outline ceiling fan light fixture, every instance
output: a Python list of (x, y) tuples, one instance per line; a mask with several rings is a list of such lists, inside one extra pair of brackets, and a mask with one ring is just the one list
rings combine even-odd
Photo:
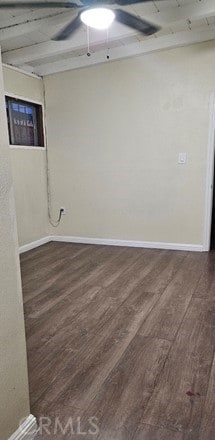
[(94, 8), (90, 8), (84, 11), (80, 14), (81, 21), (86, 25), (95, 29), (101, 30), (108, 29), (111, 25), (114, 20), (115, 16), (115, 14), (112, 9), (104, 8), (100, 8), (96, 7)]

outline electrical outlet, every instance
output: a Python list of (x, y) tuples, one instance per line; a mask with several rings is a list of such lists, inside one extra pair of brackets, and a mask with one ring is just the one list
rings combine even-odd
[(66, 213), (66, 209), (63, 207), (61, 207), (60, 210), (62, 215), (65, 215)]
[(186, 164), (187, 160), (187, 153), (179, 153), (178, 156), (178, 163), (181, 164)]

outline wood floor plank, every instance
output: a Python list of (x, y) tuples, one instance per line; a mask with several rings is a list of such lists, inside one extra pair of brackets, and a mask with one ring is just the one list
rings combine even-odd
[[(126, 301), (107, 323), (97, 322), (93, 331), (94, 332), (84, 333), (82, 338), (73, 337), (67, 346), (67, 350), (69, 350), (68, 361), (65, 363), (65, 355), (62, 359), (61, 372), (49, 386), (42, 398), (43, 402), (39, 403), (40, 408), (52, 410), (59, 415), (62, 405), (68, 405), (68, 408), (73, 407), (83, 408), (87, 407), (95, 396), (100, 387), (121, 357), (129, 344), (132, 340), (145, 317), (157, 299), (156, 295), (143, 293), (141, 289), (137, 287), (132, 293)], [(37, 415), (38, 406), (34, 405), (34, 411)], [(54, 399), (55, 403), (54, 406), (51, 405)]]
[(142, 417), (141, 422), (151, 425), (158, 426), (195, 434), (197, 439), (204, 406), (204, 403), (207, 392), (209, 379), (215, 344), (215, 316), (214, 303), (196, 298), (192, 300), (176, 339), (172, 346), (164, 368), (153, 394)]
[[(33, 290), (38, 292), (37, 297), (32, 298), (25, 303), (25, 311), (27, 319), (38, 317), (39, 321), (38, 322), (41, 327), (41, 322), (40, 318), (43, 314), (43, 303), (47, 304), (49, 300), (52, 310), (56, 305), (57, 311), (63, 301), (64, 302), (66, 297), (73, 297), (73, 291), (77, 288), (82, 288), (85, 282), (87, 287), (89, 284), (89, 276), (87, 279), (81, 278), (81, 275), (90, 273), (91, 277), (95, 268), (99, 274), (103, 268), (104, 264), (101, 260), (101, 255), (105, 252), (103, 249), (99, 249), (99, 254), (98, 249), (96, 255), (91, 253), (86, 256), (86, 254), (81, 256), (82, 264), (77, 266), (77, 256), (79, 259), (79, 255), (74, 257), (72, 260), (67, 258), (62, 264), (62, 267), (54, 268), (55, 276), (51, 273), (49, 273), (46, 280), (40, 278)], [(114, 254), (110, 253), (105, 255), (105, 268), (109, 267), (110, 262), (119, 261), (119, 267), (122, 259), (119, 249)], [(99, 263), (92, 262), (92, 258), (98, 259)], [(125, 260), (127, 265), (127, 257), (123, 257), (123, 263)], [(95, 286), (95, 276), (93, 280)], [(45, 320), (44, 316), (41, 320)], [(56, 302), (54, 301), (56, 295)], [(137, 259), (135, 255), (134, 259)]]
[(169, 341), (147, 338), (139, 336), (135, 336), (127, 348), (124, 354), (118, 363), (112, 371), (91, 403), (88, 410), (84, 415), (84, 419), (88, 420), (91, 416), (96, 417), (98, 422), (99, 432), (95, 438), (101, 440), (128, 440), (132, 439), (139, 422), (142, 412), (152, 393), (158, 376), (163, 367), (170, 345)]
[(90, 252), (90, 249), (93, 249), (93, 246), (89, 245), (86, 247), (82, 245), (76, 245), (71, 249), (64, 243), (60, 243), (57, 247), (53, 247), (52, 243), (49, 243), (43, 246), (43, 252), (37, 253), (34, 259), (32, 254), (30, 259), (23, 259), (25, 254), (21, 254), (20, 258), (21, 262), (21, 271), (23, 278), (23, 287), (28, 286), (29, 282), (33, 281), (33, 277), (38, 281), (38, 273), (42, 278), (46, 272), (51, 269), (52, 271), (56, 265), (57, 266), (66, 260), (64, 259), (69, 257), (71, 258), (75, 255), (82, 252), (86, 254)]
[[(45, 284), (47, 280), (52, 278), (56, 273), (60, 273), (60, 271), (65, 267), (65, 263), (74, 258), (81, 260), (80, 255), (84, 256), (92, 254), (93, 249), (89, 246), (88, 248), (82, 247), (75, 248), (70, 251), (68, 248), (65, 249), (61, 247), (53, 253), (49, 254), (49, 247), (43, 257), (39, 256), (36, 262), (33, 259), (29, 264), (25, 263), (22, 266), (23, 291), (25, 292), (24, 299), (26, 303), (30, 299), (35, 295), (37, 291), (36, 287), (38, 283)], [(35, 282), (35, 288), (33, 291), (28, 288), (31, 286), (33, 281)]]
[[(84, 274), (84, 273), (89, 274), (90, 270), (97, 267), (99, 259), (101, 259), (103, 253), (103, 257), (108, 258), (103, 247), (97, 247), (88, 247), (84, 250), (84, 254), (80, 256), (79, 252), (75, 252), (75, 256), (73, 253), (69, 256), (62, 257), (62, 255), (49, 265), (51, 269), (49, 273), (47, 271), (43, 274), (43, 269), (36, 270), (36, 278), (34, 286), (34, 294), (33, 303), (42, 300), (37, 296), (42, 294), (42, 298), (45, 300), (48, 293), (49, 288), (53, 289), (58, 282), (58, 285), (63, 286), (63, 282), (67, 281), (67, 277), (72, 283), (73, 279), (78, 279), (79, 275)], [(31, 278), (30, 283), (24, 283), (23, 288), (24, 296), (26, 295), (26, 291), (28, 292), (33, 281)], [(28, 296), (27, 301), (25, 300), (25, 304), (33, 298)], [(110, 255), (111, 253), (110, 249), (109, 251)], [(38, 273), (40, 275), (38, 278)]]
[[(97, 321), (101, 327), (103, 325), (112, 317), (115, 308), (113, 302), (110, 298), (103, 302), (98, 303), (97, 295), (95, 295), (93, 300), (85, 305), (80, 315), (77, 315), (73, 320), (69, 317), (65, 320), (61, 329), (46, 341), (45, 350), (40, 350), (36, 356), (34, 352), (29, 359), (29, 367), (34, 369), (32, 380), (30, 382), (30, 388), (33, 397), (31, 401), (33, 404), (45, 390), (51, 381), (47, 382), (46, 378), (50, 367), (54, 376), (59, 374), (59, 369), (65, 368), (66, 362), (70, 362), (77, 354), (78, 348), (82, 352), (85, 336), (89, 336), (94, 334)], [(56, 355), (61, 357), (60, 361), (56, 356)]]
[(21, 253), (20, 255), (20, 259), (22, 267), (23, 269), (25, 264), (27, 264), (28, 265), (31, 260), (35, 260), (39, 254), (42, 258), (43, 257), (47, 250), (48, 248), (50, 253), (54, 253), (57, 247), (58, 250), (60, 244), (53, 241), (50, 242), (32, 249), (26, 252)]
[[(112, 260), (108, 262), (107, 260), (103, 271), (93, 277), (92, 282), (87, 281), (77, 282), (78, 286), (73, 282), (67, 290), (64, 285), (62, 294), (61, 292), (62, 286), (59, 286), (60, 297), (60, 303), (52, 300), (52, 290), (50, 291), (49, 302), (52, 310), (48, 309), (49, 317), (48, 323), (46, 313), (42, 314), (42, 319), (34, 319), (29, 331), (27, 330), (28, 349), (33, 348), (35, 354), (37, 346), (41, 347), (41, 342), (43, 343), (59, 331), (59, 325), (62, 329), (65, 319), (66, 321), (68, 312), (71, 318), (78, 312), (83, 305), (83, 301), (87, 303), (91, 298), (88, 292), (94, 291), (102, 288), (98, 298), (99, 301), (105, 301), (110, 297), (115, 299), (115, 309), (122, 303), (131, 292), (134, 287), (152, 270), (161, 254), (155, 253), (151, 253), (151, 258), (148, 262), (148, 254), (143, 253), (138, 259), (132, 254), (126, 252), (126, 261), (122, 258), (118, 257), (116, 266), (116, 261), (114, 261), (115, 269), (115, 273), (113, 277), (114, 269), (112, 265)], [(25, 311), (28, 316), (31, 311), (25, 304)], [(40, 304), (39, 302), (38, 307), (39, 314), (41, 314)], [(52, 322), (50, 325), (50, 318)], [(84, 298), (88, 297), (88, 300)]]
[(202, 264), (202, 256), (198, 254), (189, 254), (183, 261), (178, 271), (168, 285), (152, 312), (148, 317), (139, 331), (139, 333), (145, 336), (158, 337), (170, 340), (174, 339), (190, 301), (201, 273), (200, 271)]
[[(62, 287), (59, 286), (60, 297), (61, 301), (56, 303), (51, 302), (51, 291), (50, 294), (50, 299), (51, 309), (48, 310), (49, 318), (47, 321), (47, 314), (45, 313), (37, 319), (33, 319), (33, 322), (27, 321), (27, 335), (29, 354), (32, 346), (33, 351), (37, 350), (37, 346), (45, 348), (44, 344), (58, 332), (59, 332), (59, 327), (62, 328), (69, 315), (70, 320), (78, 313), (85, 304), (92, 300), (92, 296), (102, 288), (97, 285), (102, 285), (102, 277), (108, 285), (111, 281), (111, 286), (123, 287), (126, 280), (128, 281), (123, 295), (130, 293), (129, 287), (130, 287), (129, 275), (131, 270), (142, 271), (141, 262), (143, 265), (146, 257), (141, 257), (138, 262), (138, 265), (131, 265), (137, 258), (130, 254), (126, 254), (126, 260), (117, 254), (117, 267), (114, 255), (114, 260), (107, 260), (104, 270), (100, 275), (99, 278), (94, 277), (93, 282), (82, 282), (82, 285), (77, 287), (74, 283), (67, 289), (64, 288), (62, 294), (61, 291)], [(103, 290), (103, 291), (97, 300), (106, 301), (109, 296), (109, 290)], [(116, 305), (124, 300), (123, 296), (119, 295), (116, 301)], [(118, 268), (115, 271), (119, 277), (113, 276), (114, 271), (113, 264)], [(29, 316), (29, 309), (25, 307), (25, 313)], [(122, 273), (126, 270), (127, 272), (127, 277)], [(40, 312), (40, 306), (38, 305), (38, 311)]]
[(144, 424), (139, 427), (136, 433), (133, 437), (132, 440), (184, 440), (183, 433), (176, 431), (169, 430), (162, 428), (156, 428), (156, 427)]
[(204, 409), (200, 429), (199, 439), (202, 440), (214, 440), (215, 438), (215, 356), (214, 358), (211, 373), (209, 382), (208, 387), (207, 395), (205, 401)]
[(215, 253), (214, 251), (207, 254), (206, 255), (206, 259), (202, 267), (202, 273), (198, 283), (195, 289), (194, 296), (197, 297), (202, 298), (215, 299)]
[(103, 267), (92, 260), (88, 261), (77, 269), (73, 268), (68, 269), (64, 263), (64, 269), (60, 268), (60, 273), (51, 279), (50, 283), (47, 287), (43, 286), (38, 288), (40, 295), (35, 297), (28, 307), (28, 303), (26, 303), (25, 309), (26, 313), (30, 314), (33, 318), (38, 317), (47, 312), (54, 306), (52, 305), (60, 304), (63, 299), (71, 293), (73, 289), (83, 285), (83, 281), (84, 282), (88, 283), (101, 273)]
[(145, 277), (144, 283), (144, 287), (147, 292), (151, 292), (160, 294), (163, 293), (166, 288), (180, 269), (181, 265), (188, 254), (187, 252), (183, 252), (181, 251), (177, 252), (173, 251), (165, 251), (161, 259), (157, 261), (156, 265), (152, 271)]
[[(150, 249), (113, 247), (52, 242), (21, 255), (22, 278), (24, 299), (31, 405), (31, 412), (38, 417), (50, 417), (52, 433), (42, 433), (37, 440), (67, 440), (84, 438), (88, 440), (187, 440), (211, 440), (215, 438), (213, 417), (214, 407), (214, 364), (212, 365), (214, 353), (214, 288), (215, 253), (192, 253)], [(63, 424), (71, 415), (74, 419), (74, 435), (60, 432), (52, 434), (57, 416)], [(98, 416), (101, 431), (95, 436), (88, 432), (89, 416)], [(80, 421), (82, 429), (86, 428), (86, 436), (76, 432)]]

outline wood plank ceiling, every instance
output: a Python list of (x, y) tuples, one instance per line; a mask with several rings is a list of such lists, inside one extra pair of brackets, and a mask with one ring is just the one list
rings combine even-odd
[(91, 57), (87, 57), (87, 34), (85, 25), (70, 39), (63, 42), (55, 42), (50, 39), (75, 16), (76, 10), (54, 9), (16, 9), (0, 10), (0, 41), (3, 57), (3, 62), (42, 76), (53, 73), (99, 63), (107, 62), (107, 50), (111, 60), (138, 55), (156, 50), (190, 44), (215, 39), (215, 0), (165, 0), (163, 1), (153, 1), (144, 4), (139, 3), (128, 7), (123, 8), (163, 27), (158, 33), (148, 37), (136, 33), (127, 27), (119, 24), (114, 23), (109, 32), (108, 43), (106, 31), (90, 31), (90, 45)]

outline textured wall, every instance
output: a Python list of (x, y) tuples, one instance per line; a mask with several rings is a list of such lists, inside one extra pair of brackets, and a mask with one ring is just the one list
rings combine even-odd
[[(46, 181), (45, 150), (16, 148), (11, 148), (10, 152), (12, 165), (12, 172), (14, 185), (18, 230), (18, 237), (20, 246), (41, 238), (47, 235), (47, 202)], [(16, 95), (24, 99), (36, 101), (43, 103), (43, 84), (42, 80), (28, 76), (5, 67), (3, 69), (5, 94), (11, 94)]]
[[(214, 69), (215, 65), (215, 43), (213, 42), (149, 54), (139, 57), (45, 77), (47, 109), (47, 127), (50, 162), (53, 204), (55, 215), (59, 206), (65, 206), (68, 211), (56, 234), (109, 238), (195, 244), (202, 244), (203, 238), (206, 166), (209, 123), (209, 104), (211, 92), (215, 89)], [(184, 166), (178, 164), (178, 152), (188, 152), (188, 163)]]
[(6, 120), (5, 116), (2, 71), (0, 66), (0, 170), (0, 259), (0, 391), (0, 436), (1, 440), (7, 440), (10, 435), (18, 428), (19, 421), (29, 415), (30, 411), (29, 404), (26, 353), (24, 326), (23, 309), (19, 266), (18, 257), (18, 248), (15, 211), (10, 164)]

